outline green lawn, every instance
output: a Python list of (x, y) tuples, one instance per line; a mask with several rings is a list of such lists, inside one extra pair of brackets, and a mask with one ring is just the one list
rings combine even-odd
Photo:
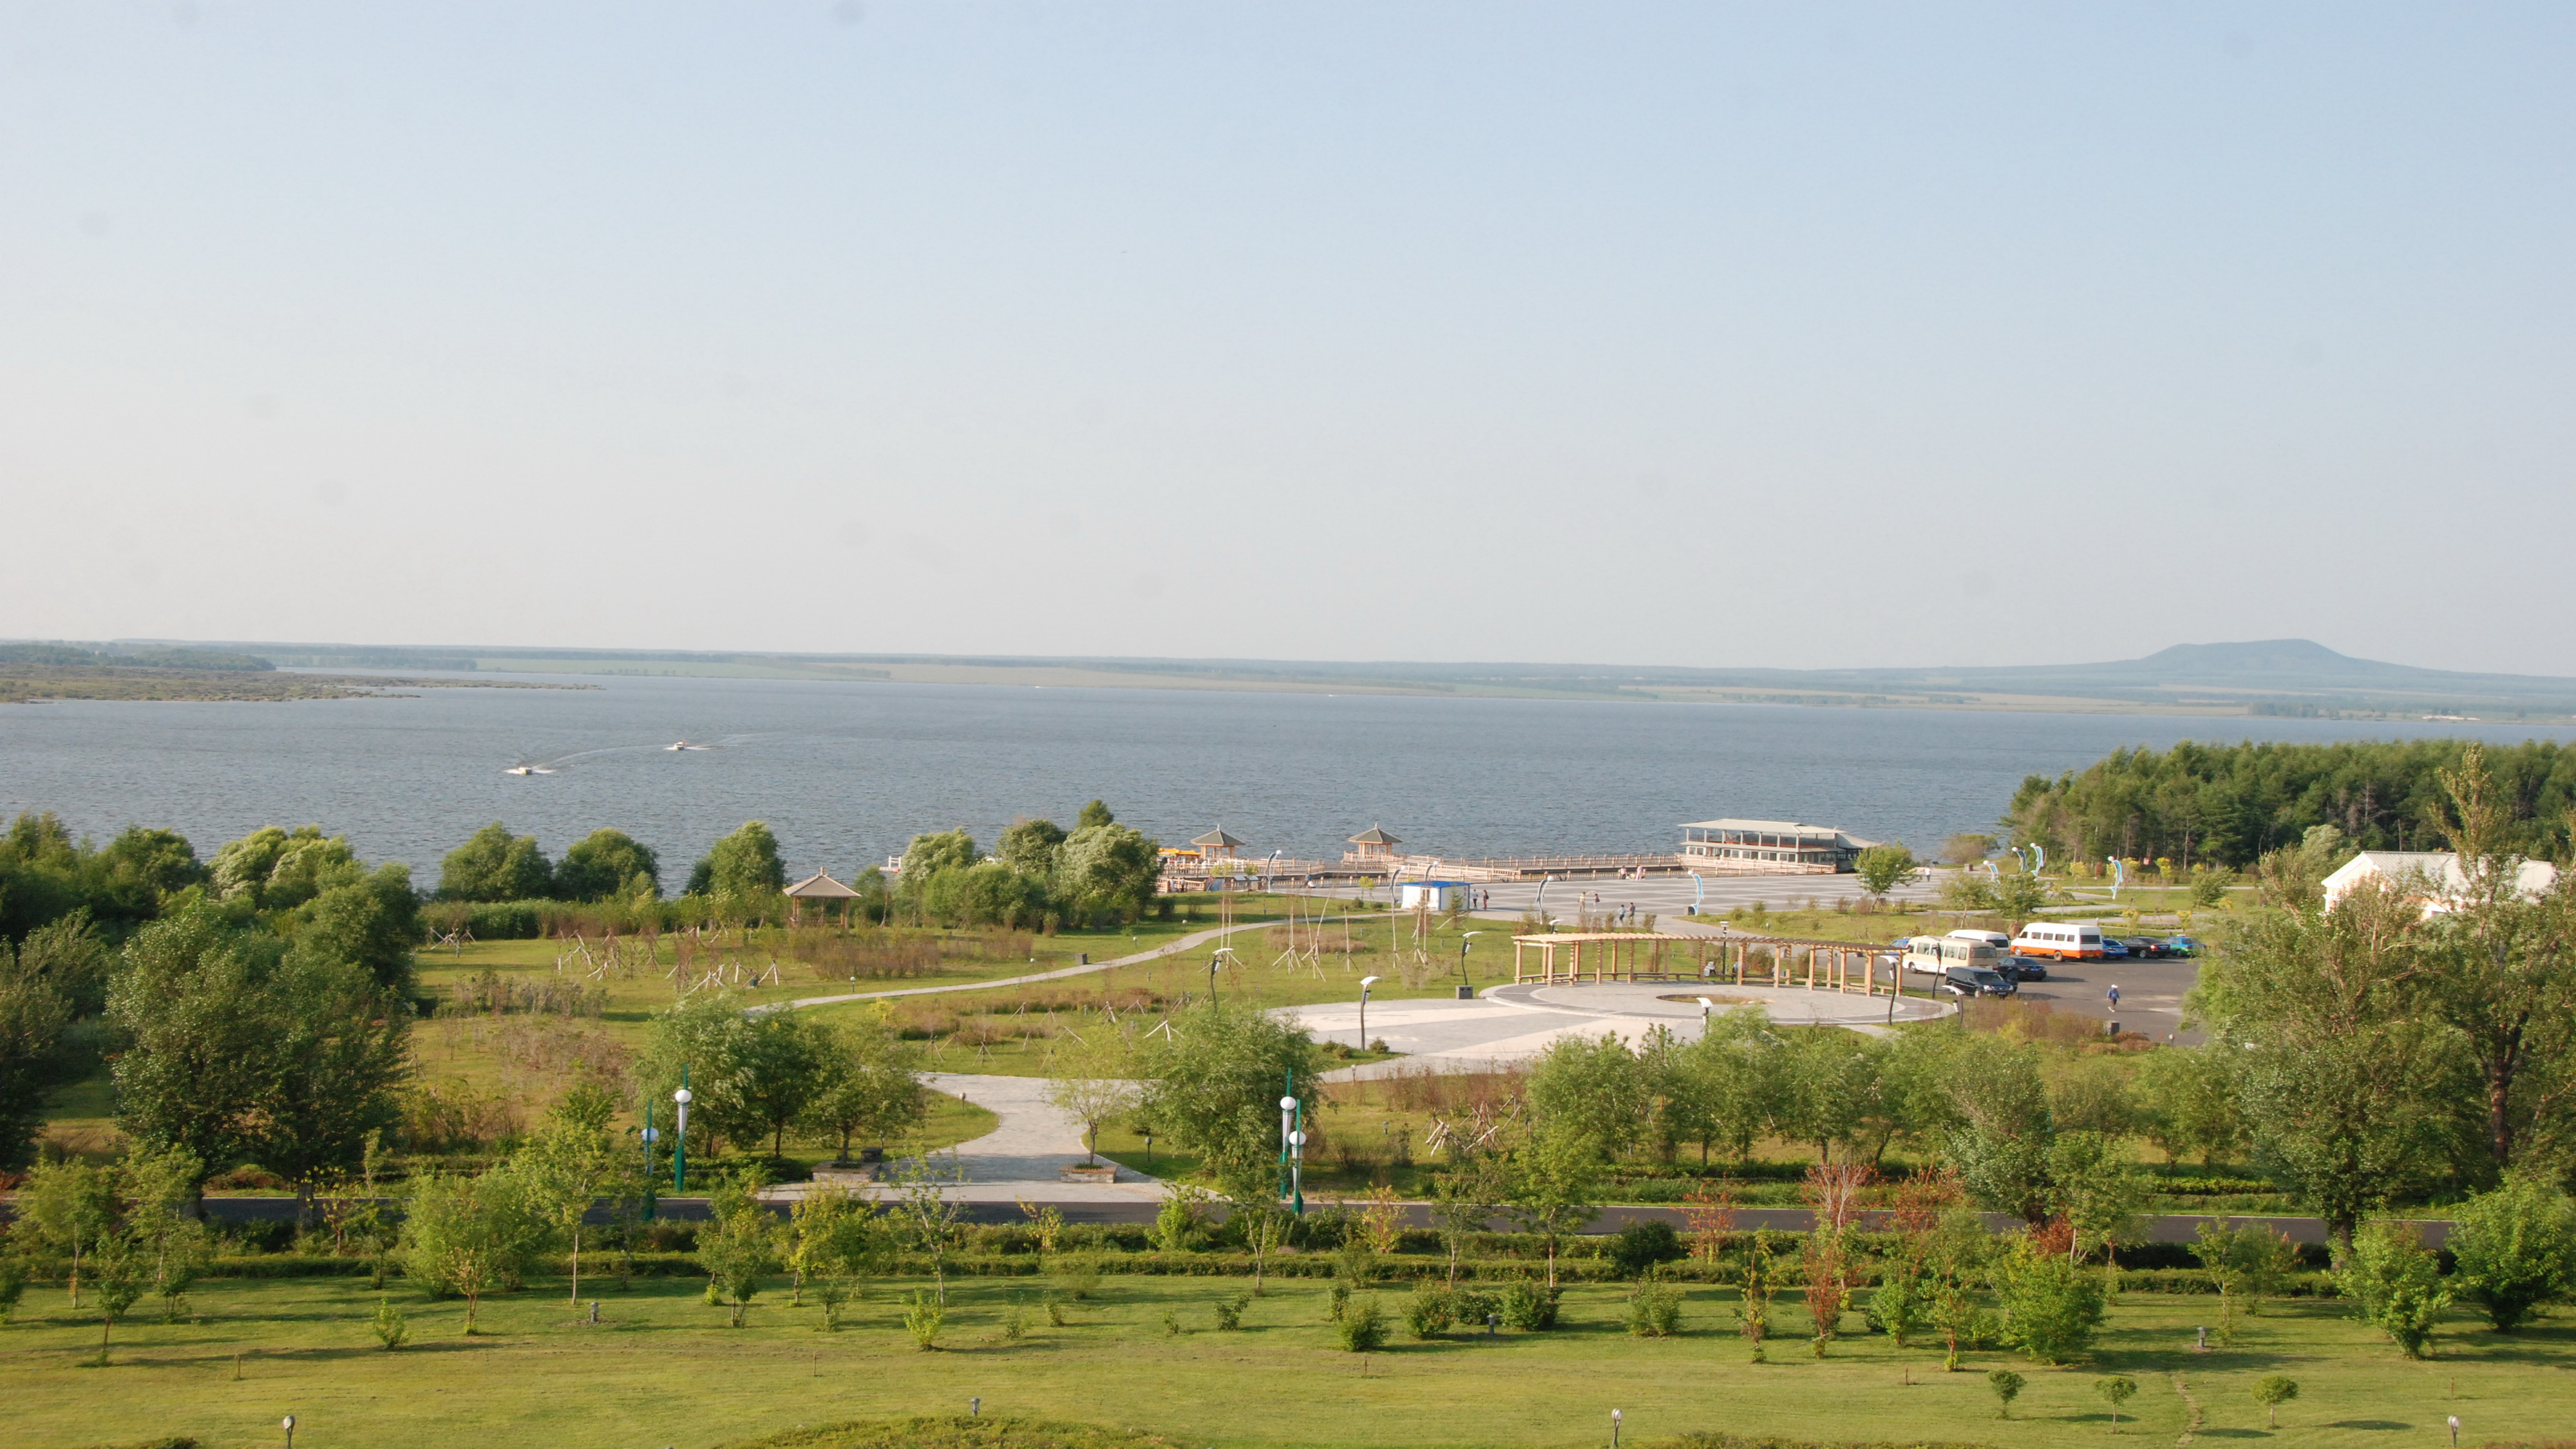
[[(2191, 1331), (2215, 1307), (2209, 1299), (2133, 1296), (2117, 1307), (2096, 1363), (2052, 1371), (1997, 1352), (1973, 1355), (1970, 1372), (1945, 1376), (1928, 1348), (1898, 1354), (1881, 1338), (1844, 1339), (1819, 1363), (1798, 1337), (1805, 1315), (1784, 1301), (1769, 1365), (1748, 1364), (1719, 1290), (1693, 1289), (1683, 1337), (1646, 1342), (1620, 1330), (1620, 1289), (1574, 1288), (1560, 1332), (1396, 1345), (1364, 1360), (1333, 1347), (1320, 1282), (1297, 1280), (1250, 1307), (1242, 1333), (1212, 1332), (1210, 1305), (1245, 1281), (1114, 1277), (1066, 1328), (1047, 1327), (1035, 1279), (957, 1281), (944, 1352), (915, 1352), (891, 1302), (910, 1282), (874, 1288), (841, 1334), (817, 1333), (818, 1313), (766, 1293), (737, 1332), (688, 1280), (643, 1281), (628, 1295), (603, 1287), (601, 1325), (586, 1326), (547, 1285), (484, 1305), (485, 1337), (459, 1338), (462, 1306), (393, 1292), (411, 1317), (414, 1345), (390, 1355), (374, 1347), (364, 1280), (225, 1281), (202, 1287), (193, 1323), (121, 1327), (114, 1367), (80, 1367), (97, 1342), (96, 1322), (69, 1317), (59, 1287), (32, 1287), (17, 1324), (0, 1329), (0, 1394), (13, 1447), (67, 1449), (186, 1432), (213, 1446), (274, 1444), (288, 1412), (304, 1445), (697, 1446), (821, 1421), (984, 1408), (1152, 1430), (1195, 1446), (1578, 1446), (1605, 1442), (1609, 1408), (1624, 1409), (1628, 1436), (1640, 1442), (1699, 1427), (1824, 1440), (1962, 1440), (2020, 1449), (2113, 1441), (2095, 1378), (2125, 1372), (2142, 1385), (2124, 1416), (2135, 1443), (2173, 1443), (2199, 1411), (2198, 1439), (2261, 1439), (2287, 1446), (2438, 1446), (2446, 1413), (2461, 1416), (2466, 1444), (2560, 1435), (2576, 1417), (2576, 1333), (2556, 1324), (2509, 1341), (2452, 1323), (2431, 1362), (2411, 1363), (2327, 1301), (2271, 1309), (2228, 1351), (2191, 1354)], [(2303, 1390), (2270, 1435), (2250, 1385), (2272, 1372), (2296, 1377)], [(2011, 1365), (2031, 1380), (2010, 1421), (1996, 1419), (1982, 1371)], [(1028, 1337), (1005, 1343), (999, 1321), (1013, 1300), (1027, 1303)], [(1177, 1310), (1184, 1333), (1164, 1335), (1165, 1310)]]

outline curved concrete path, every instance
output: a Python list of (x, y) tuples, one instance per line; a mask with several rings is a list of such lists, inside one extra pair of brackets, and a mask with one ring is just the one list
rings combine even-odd
[[(935, 1072), (924, 1074), (924, 1085), (994, 1112), (999, 1120), (993, 1131), (931, 1156), (935, 1166), (961, 1174), (941, 1191), (944, 1198), (961, 1203), (1127, 1203), (1158, 1205), (1168, 1192), (1162, 1181), (1119, 1165), (1114, 1183), (1065, 1183), (1057, 1169), (1090, 1161), (1082, 1145), (1082, 1124), (1047, 1102), (1045, 1078)], [(809, 1183), (788, 1183), (762, 1192), (762, 1198), (774, 1201), (792, 1201), (810, 1189)], [(881, 1183), (865, 1190), (878, 1198), (892, 1196), (892, 1189)]]

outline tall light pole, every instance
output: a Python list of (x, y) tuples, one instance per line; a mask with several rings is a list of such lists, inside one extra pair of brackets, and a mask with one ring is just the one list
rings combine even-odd
[(1380, 978), (1376, 976), (1366, 976), (1360, 980), (1359, 1029), (1358, 1048), (1364, 1052), (1367, 1048), (1367, 1035), (1365, 1029), (1365, 1015), (1371, 988)]
[[(1283, 1095), (1280, 1101), (1283, 1131), (1283, 1146), (1282, 1153), (1287, 1175), (1287, 1193), (1293, 1204), (1293, 1211), (1302, 1217), (1302, 1150), (1306, 1137), (1302, 1130), (1302, 1104), (1294, 1095)], [(1287, 1080), (1293, 1084), (1293, 1071), (1287, 1074)]]
[(649, 1096), (645, 1102), (645, 1120), (639, 1136), (645, 1159), (643, 1217), (649, 1222), (655, 1215), (655, 1185), (657, 1175), (652, 1167), (651, 1156), (660, 1135), (653, 1124), (653, 1104)]
[(1471, 988), (1471, 982), (1467, 970), (1467, 959), (1473, 937), (1482, 933), (1479, 931), (1462, 932), (1460, 955), (1461, 983), (1462, 988)]
[(687, 1086), (687, 1068), (684, 1063), (682, 1086), (673, 1094), (677, 1110), (677, 1123), (675, 1139), (675, 1196), (685, 1194), (685, 1151), (688, 1109), (694, 1097)]

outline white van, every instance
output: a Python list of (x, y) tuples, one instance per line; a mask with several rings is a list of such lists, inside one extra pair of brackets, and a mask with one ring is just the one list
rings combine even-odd
[(1947, 936), (1920, 936), (1908, 939), (1903, 967), (1910, 972), (1942, 976), (1955, 967), (1999, 973), (2004, 953), (1985, 941), (1965, 939), (1957, 932)]
[(2104, 958), (2103, 941), (2099, 925), (2034, 921), (2025, 925), (2010, 944), (2013, 954), (2045, 958), (2090, 960)]
[(1994, 948), (1999, 952), (2009, 953), (2012, 939), (2005, 933), (1999, 931), (1966, 929), (1951, 930), (1945, 934), (1950, 938), (1981, 942)]

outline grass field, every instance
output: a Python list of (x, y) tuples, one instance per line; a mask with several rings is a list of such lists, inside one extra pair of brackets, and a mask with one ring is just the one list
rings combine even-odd
[[(1211, 1306), (1246, 1280), (1116, 1277), (1063, 1328), (1047, 1326), (1036, 1279), (957, 1280), (943, 1352), (916, 1352), (892, 1302), (911, 1282), (877, 1285), (836, 1335), (776, 1289), (755, 1302), (746, 1329), (730, 1330), (691, 1280), (640, 1280), (631, 1294), (604, 1293), (599, 1326), (588, 1325), (546, 1284), (483, 1305), (484, 1336), (460, 1338), (462, 1307), (394, 1290), (411, 1321), (413, 1344), (388, 1355), (368, 1331), (376, 1299), (358, 1279), (213, 1282), (194, 1295), (196, 1322), (121, 1326), (111, 1368), (81, 1367), (97, 1345), (97, 1323), (69, 1316), (59, 1287), (32, 1287), (16, 1324), (0, 1329), (0, 1392), (11, 1446), (62, 1449), (186, 1432), (213, 1447), (276, 1443), (280, 1416), (295, 1413), (301, 1445), (696, 1446), (827, 1420), (960, 1411), (976, 1395), (987, 1409), (1147, 1429), (1208, 1446), (1573, 1446), (1607, 1442), (1607, 1410), (1620, 1407), (1635, 1441), (1703, 1428), (1821, 1440), (1957, 1440), (2023, 1449), (2114, 1440), (2093, 1380), (2116, 1371), (2140, 1382), (2120, 1432), (2127, 1442), (2254, 1438), (2287, 1446), (2440, 1445), (2444, 1415), (2460, 1415), (2467, 1445), (2562, 1434), (2576, 1421), (2576, 1333), (2556, 1322), (2510, 1341), (2453, 1322), (2429, 1362), (2410, 1362), (2328, 1300), (2268, 1308), (2231, 1350), (2189, 1351), (2212, 1300), (2134, 1295), (2118, 1306), (2093, 1363), (2049, 1370), (2000, 1352), (1972, 1355), (1968, 1372), (1944, 1375), (1932, 1349), (1897, 1352), (1882, 1338), (1842, 1339), (1823, 1362), (1809, 1356), (1799, 1309), (1777, 1308), (1770, 1364), (1749, 1364), (1722, 1290), (1693, 1289), (1680, 1338), (1641, 1341), (1621, 1329), (1622, 1289), (1570, 1289), (1567, 1326), (1551, 1333), (1396, 1342), (1364, 1360), (1334, 1346), (1320, 1282), (1297, 1281), (1252, 1304), (1240, 1332), (1213, 1332)], [(2031, 1381), (2008, 1421), (1996, 1418), (1983, 1370), (2009, 1365)], [(2271, 1434), (2250, 1385), (2276, 1372), (2302, 1385)], [(1005, 1342), (1001, 1319), (1015, 1301), (1025, 1306), (1026, 1337)]]

